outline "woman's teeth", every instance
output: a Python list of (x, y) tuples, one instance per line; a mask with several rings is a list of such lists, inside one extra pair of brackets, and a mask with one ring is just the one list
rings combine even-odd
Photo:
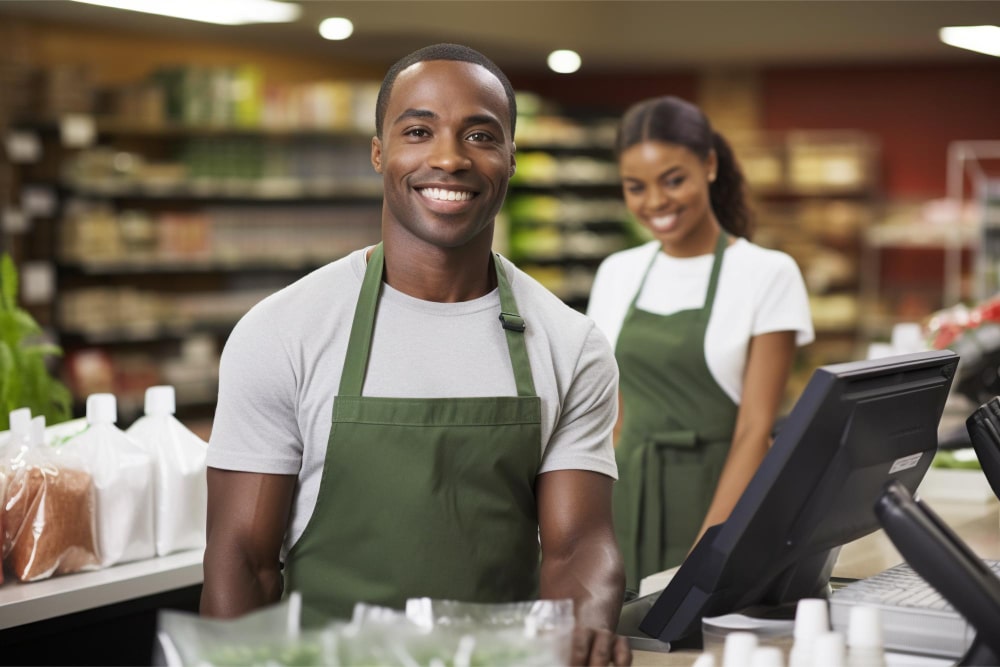
[(661, 230), (671, 227), (675, 222), (677, 218), (677, 214), (669, 214), (671, 215), (661, 216), (651, 218), (651, 222), (654, 227)]
[(420, 194), (427, 198), (442, 201), (466, 201), (471, 199), (475, 195), (471, 192), (450, 190), (438, 188), (425, 188), (420, 190)]

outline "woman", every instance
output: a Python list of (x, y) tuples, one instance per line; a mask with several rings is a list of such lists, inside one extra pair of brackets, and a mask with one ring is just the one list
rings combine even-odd
[(729, 146), (697, 106), (672, 96), (641, 101), (626, 112), (619, 128), (616, 148), (626, 206), (656, 240), (609, 256), (596, 273), (588, 312), (613, 344), (621, 373), (616, 451), (620, 479), (615, 488), (615, 529), (625, 558), (628, 588), (637, 589), (641, 578), (679, 564), (708, 527), (725, 521), (768, 449), (774, 420), (783, 396), (796, 348), (812, 341), (813, 333), (806, 290), (799, 268), (787, 254), (750, 244), (750, 217), (743, 190), (743, 179)]

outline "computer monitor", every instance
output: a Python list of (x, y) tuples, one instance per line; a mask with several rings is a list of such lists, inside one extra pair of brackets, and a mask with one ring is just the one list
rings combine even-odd
[(645, 635), (676, 646), (697, 646), (701, 641), (701, 618), (738, 612), (765, 617), (775, 611), (793, 618), (795, 601), (807, 597), (827, 597), (830, 576), (841, 546), (880, 528), (873, 509), (887, 481), (895, 479), (912, 493), (921, 481), (936, 451), (938, 426), (960, 357), (945, 349), (818, 368), (777, 435), (775, 441), (727, 520), (706, 532), (663, 591), (648, 598), (654, 600), (637, 627)]

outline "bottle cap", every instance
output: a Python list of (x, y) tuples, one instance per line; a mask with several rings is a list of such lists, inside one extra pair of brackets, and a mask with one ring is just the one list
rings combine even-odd
[(32, 446), (44, 444), (45, 436), (46, 419), (44, 415), (40, 415), (32, 418), (30, 425), (30, 441)]
[(144, 410), (146, 415), (162, 415), (166, 414), (171, 415), (176, 412), (176, 403), (174, 386), (169, 385), (162, 385), (148, 387), (145, 394), (145, 401)]
[(816, 636), (814, 641), (813, 658), (813, 664), (818, 667), (843, 667), (845, 662), (845, 649), (844, 638), (842, 634), (838, 632), (823, 632)]
[(733, 631), (726, 635), (723, 654), (723, 667), (744, 667), (749, 664), (752, 652), (757, 648), (758, 642), (756, 635), (750, 632), (744, 631)]
[(800, 640), (811, 641), (821, 633), (829, 632), (830, 630), (827, 604), (827, 600), (816, 598), (806, 598), (798, 601), (796, 609), (794, 628), (794, 640)]
[(30, 408), (19, 408), (9, 412), (9, 421), (11, 436), (15, 437), (20, 436), (25, 436), (29, 434), (31, 418), (31, 413)]
[(880, 649), (883, 647), (882, 626), (879, 609), (873, 606), (861, 605), (851, 606), (848, 625), (847, 642), (848, 646), (852, 648)]
[(86, 406), (86, 413), (88, 424), (97, 424), (101, 423), (114, 424), (117, 420), (117, 404), (115, 396), (109, 393), (96, 393), (88, 396)]
[(784, 667), (784, 656), (782, 650), (776, 646), (758, 646), (751, 654), (749, 667)]

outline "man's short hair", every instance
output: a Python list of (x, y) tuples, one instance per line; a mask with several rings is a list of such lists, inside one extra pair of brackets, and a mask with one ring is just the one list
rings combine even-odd
[(440, 60), (446, 60), (472, 63), (482, 66), (495, 76), (501, 83), (507, 96), (510, 119), (510, 129), (512, 138), (515, 130), (517, 112), (515, 94), (512, 86), (507, 77), (495, 63), (479, 52), (467, 46), (447, 43), (441, 43), (422, 48), (405, 56), (392, 65), (387, 72), (379, 89), (376, 106), (376, 136), (382, 137), (383, 124), (393, 86), (400, 72), (413, 65), (422, 62)]

